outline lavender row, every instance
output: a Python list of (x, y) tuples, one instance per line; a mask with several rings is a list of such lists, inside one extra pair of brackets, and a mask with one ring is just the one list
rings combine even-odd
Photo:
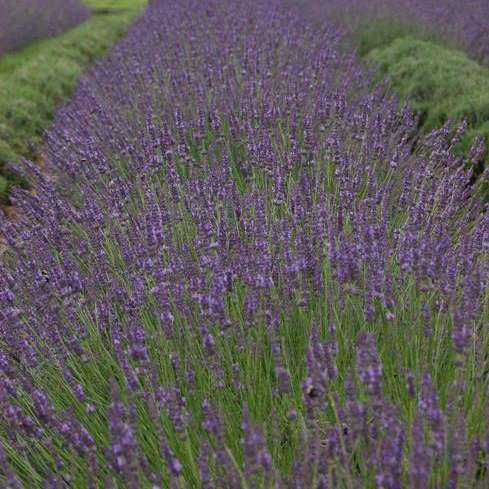
[(80, 86), (73, 101), (61, 111), (44, 147), (45, 173), (26, 162), (25, 171), (35, 183), (36, 194), (17, 189), (12, 197), (19, 209), (19, 221), (0, 220), (9, 249), (0, 268), (0, 475), (12, 487), (290, 488), (373, 487), (381, 488), (486, 487), (488, 479), (488, 336), (489, 215), (474, 194), (468, 164), (484, 150), (477, 140), (465, 161), (451, 153), (464, 129), (444, 126), (411, 150), (417, 122), (410, 110), (371, 87), (352, 55), (340, 54), (341, 35), (328, 25), (314, 27), (279, 1), (155, 1), (115, 51)]
[(34, 40), (54, 36), (80, 23), (89, 17), (89, 11), (80, 0), (0, 0), (0, 55), (6, 52), (20, 47)]
[(366, 2), (361, 0), (324, 1), (313, 1), (315, 15), (321, 18), (327, 15), (340, 16), (353, 31), (359, 26), (369, 22), (393, 20), (413, 26), (418, 30), (423, 30), (427, 32), (466, 50), (474, 58), (486, 64), (489, 62), (489, 31), (487, 27), (487, 20), (489, 16), (489, 3), (484, 0), (472, 0), (461, 3), (456, 0), (374, 0)]

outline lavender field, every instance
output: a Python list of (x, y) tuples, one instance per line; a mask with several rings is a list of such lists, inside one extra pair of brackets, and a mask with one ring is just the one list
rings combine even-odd
[(0, 56), (6, 52), (23, 46), (36, 39), (54, 36), (80, 23), (89, 16), (89, 9), (79, 0), (0, 0)]
[(380, 86), (376, 88), (353, 52), (344, 52), (343, 34), (323, 11), (322, 22), (311, 22), (304, 5), (278, 0), (158, 0), (151, 3), (123, 41), (80, 84), (72, 100), (59, 111), (42, 149), (43, 168), (25, 161), (23, 171), (35, 190), (14, 189), (11, 198), (19, 217), (14, 221), (0, 213), (0, 231), (7, 249), (0, 263), (0, 487), (14, 488), (247, 489), (489, 488), (489, 212), (479, 190), (489, 173), (486, 169), (474, 184), (474, 165), (486, 148), (478, 138), (464, 157), (452, 151), (464, 134), (464, 124), (448, 124), (424, 136), (417, 133), (417, 116)]

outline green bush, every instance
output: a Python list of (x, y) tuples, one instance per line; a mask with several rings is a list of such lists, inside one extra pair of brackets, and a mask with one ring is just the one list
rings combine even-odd
[(468, 130), (459, 147), (459, 151), (466, 151), (475, 136), (481, 136), (489, 141), (489, 70), (469, 58), (464, 52), (408, 36), (396, 39), (388, 45), (371, 51), (367, 59), (373, 62), (379, 69), (379, 76), (388, 77), (391, 87), (400, 98), (409, 100), (412, 106), (420, 114), (420, 129), (428, 131), (441, 126), (449, 119), (456, 123), (465, 118), (468, 123)]

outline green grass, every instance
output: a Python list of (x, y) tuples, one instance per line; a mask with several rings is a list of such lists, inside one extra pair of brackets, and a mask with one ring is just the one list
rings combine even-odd
[(372, 50), (367, 57), (380, 68), (379, 75), (388, 77), (392, 88), (402, 99), (409, 99), (413, 107), (420, 115), (420, 128), (424, 131), (429, 131), (442, 125), (449, 119), (455, 122), (467, 119), (468, 130), (459, 147), (460, 152), (467, 150), (475, 136), (481, 136), (489, 140), (489, 70), (471, 59), (462, 51), (443, 47), (435, 43), (409, 37), (397, 38), (387, 46)]
[[(21, 50), (0, 58), (0, 204), (6, 204), (8, 200), (8, 191), (11, 185), (20, 181), (5, 169), (5, 162), (16, 161), (23, 157), (35, 158), (35, 148), (40, 143), (43, 133), (51, 123), (56, 107), (68, 97), (85, 69), (99, 57), (108, 51), (115, 42), (122, 37), (137, 13), (136, 8), (129, 11), (105, 15), (96, 15), (78, 27), (58, 37), (36, 42)], [(123, 2), (128, 4), (136, 2)]]

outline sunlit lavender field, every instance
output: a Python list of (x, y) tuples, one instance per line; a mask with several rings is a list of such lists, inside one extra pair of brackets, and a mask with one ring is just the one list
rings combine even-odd
[(80, 0), (0, 0), (0, 55), (6, 52), (20, 47), (36, 39), (53, 36), (85, 20), (89, 15), (89, 11)]
[(386, 488), (489, 488), (489, 212), (477, 189), (488, 170), (474, 183), (473, 166), (485, 149), (477, 138), (468, 154), (457, 157), (452, 150), (463, 135), (464, 125), (447, 125), (421, 138), (413, 112), (371, 81), (353, 52), (344, 52), (342, 33), (325, 14), (323, 22), (313, 24), (300, 8), (280, 0), (156, 0), (121, 42), (80, 84), (72, 101), (60, 110), (42, 149), (43, 169), (26, 161), (23, 169), (36, 191), (15, 189), (12, 195), (19, 219), (0, 218), (6, 249), (0, 265), (0, 486), (11, 488), (246, 488)]

